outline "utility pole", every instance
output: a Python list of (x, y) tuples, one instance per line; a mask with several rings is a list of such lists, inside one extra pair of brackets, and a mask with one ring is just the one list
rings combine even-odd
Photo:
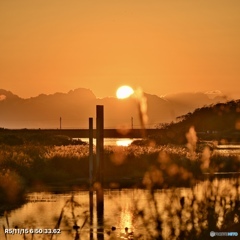
[(62, 128), (62, 118), (60, 116), (60, 131)]

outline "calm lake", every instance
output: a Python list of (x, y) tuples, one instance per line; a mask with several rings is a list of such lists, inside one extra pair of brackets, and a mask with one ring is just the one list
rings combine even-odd
[[(130, 237), (131, 235), (126, 234), (125, 229), (127, 226), (129, 232), (139, 235), (140, 233), (145, 234), (148, 228), (154, 230), (154, 223), (150, 223), (157, 211), (161, 218), (163, 226), (163, 235), (167, 240), (172, 225), (178, 228), (179, 226), (178, 213), (181, 208), (179, 201), (183, 196), (185, 199), (186, 217), (190, 217), (186, 211), (191, 207), (191, 203), (194, 199), (198, 202), (205, 203), (209, 188), (213, 189), (217, 189), (216, 196), (220, 199), (225, 197), (227, 202), (234, 201), (240, 192), (238, 188), (234, 187), (237, 180), (239, 184), (240, 177), (233, 179), (216, 179), (210, 184), (207, 180), (199, 183), (193, 188), (182, 188), (163, 190), (156, 190), (154, 197), (154, 202), (152, 196), (148, 190), (136, 189), (108, 190), (104, 190), (104, 239), (135, 239)], [(59, 218), (63, 212), (58, 234), (54, 234), (52, 239), (65, 240), (75, 240), (75, 232), (72, 226), (76, 224), (81, 227), (86, 219), (86, 222), (80, 232), (81, 239), (100, 239), (96, 236), (98, 227), (96, 214), (95, 193), (94, 198), (93, 223), (90, 227), (89, 220), (89, 191), (74, 191), (57, 194), (50, 191), (48, 192), (31, 192), (27, 194), (27, 203), (15, 210), (10, 211), (6, 216), (0, 216), (0, 239), (15, 240), (23, 240), (23, 235), (17, 234), (13, 235), (7, 234), (6, 239), (2, 228), (15, 228), (16, 226), (20, 229), (41, 229), (42, 232), (48, 229), (55, 229)], [(27, 239), (51, 239), (51, 234), (35, 234), (34, 237), (30, 234), (26, 234)], [(216, 204), (216, 212), (218, 215), (221, 210), (221, 206)], [(139, 215), (140, 211), (145, 211), (144, 219)], [(110, 231), (113, 226), (117, 229), (114, 231)], [(90, 230), (94, 233), (90, 238)]]

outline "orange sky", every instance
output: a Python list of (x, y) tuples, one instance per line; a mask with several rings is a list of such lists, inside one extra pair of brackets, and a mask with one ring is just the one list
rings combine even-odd
[(117, 88), (123, 84), (128, 84), (135, 88), (141, 86), (145, 92), (159, 95), (178, 92), (219, 90), (240, 96), (240, 66), (240, 0), (203, 0), (199, 1), (181, 0), (171, 0), (167, 1), (157, 0), (105, 0), (101, 1), (91, 0), (50, 0), (12, 0), (10, 1), (0, 1), (0, 87), (25, 98), (44, 93), (48, 94), (58, 91), (65, 92), (80, 87), (92, 89), (97, 97), (114, 96)]

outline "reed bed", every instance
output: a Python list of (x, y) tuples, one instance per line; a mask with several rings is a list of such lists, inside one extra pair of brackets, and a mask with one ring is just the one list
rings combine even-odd
[[(204, 239), (210, 239), (209, 231), (238, 231), (240, 219), (239, 177), (233, 175), (233, 180), (223, 183), (215, 179), (215, 172), (240, 172), (240, 160), (238, 155), (222, 155), (207, 146), (203, 147), (201, 151), (197, 151), (193, 143), (191, 147), (170, 145), (158, 146), (134, 146), (124, 147), (108, 146), (104, 149), (105, 183), (107, 187), (141, 187), (149, 190), (149, 196), (145, 206), (141, 208), (136, 198), (135, 205), (136, 218), (142, 221), (145, 231), (145, 235), (135, 233), (135, 239), (193, 239), (197, 240)], [(42, 189), (48, 186), (66, 186), (74, 188), (88, 188), (88, 146), (78, 145), (54, 146), (30, 145), (12, 146), (0, 145), (0, 200), (1, 204), (0, 213), (4, 211), (7, 203), (15, 204), (22, 201), (25, 190), (31, 187)], [(160, 207), (155, 193), (160, 189), (166, 191), (168, 200)], [(183, 195), (178, 191), (183, 187), (191, 188), (191, 194)], [(80, 236), (80, 232), (76, 231), (76, 236)], [(96, 149), (94, 149), (94, 159), (96, 156)], [(203, 187), (202, 180), (206, 180)], [(108, 237), (112, 236), (111, 230)]]

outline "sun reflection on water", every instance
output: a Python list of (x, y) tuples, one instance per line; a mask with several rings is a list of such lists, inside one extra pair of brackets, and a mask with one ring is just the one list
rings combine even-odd
[(129, 204), (127, 204), (122, 211), (120, 217), (120, 227), (121, 229), (125, 229), (126, 227), (130, 229), (133, 227), (133, 215), (132, 215), (133, 213), (129, 206)]
[(119, 146), (128, 146), (132, 143), (132, 139), (120, 139), (116, 141), (116, 145)]

